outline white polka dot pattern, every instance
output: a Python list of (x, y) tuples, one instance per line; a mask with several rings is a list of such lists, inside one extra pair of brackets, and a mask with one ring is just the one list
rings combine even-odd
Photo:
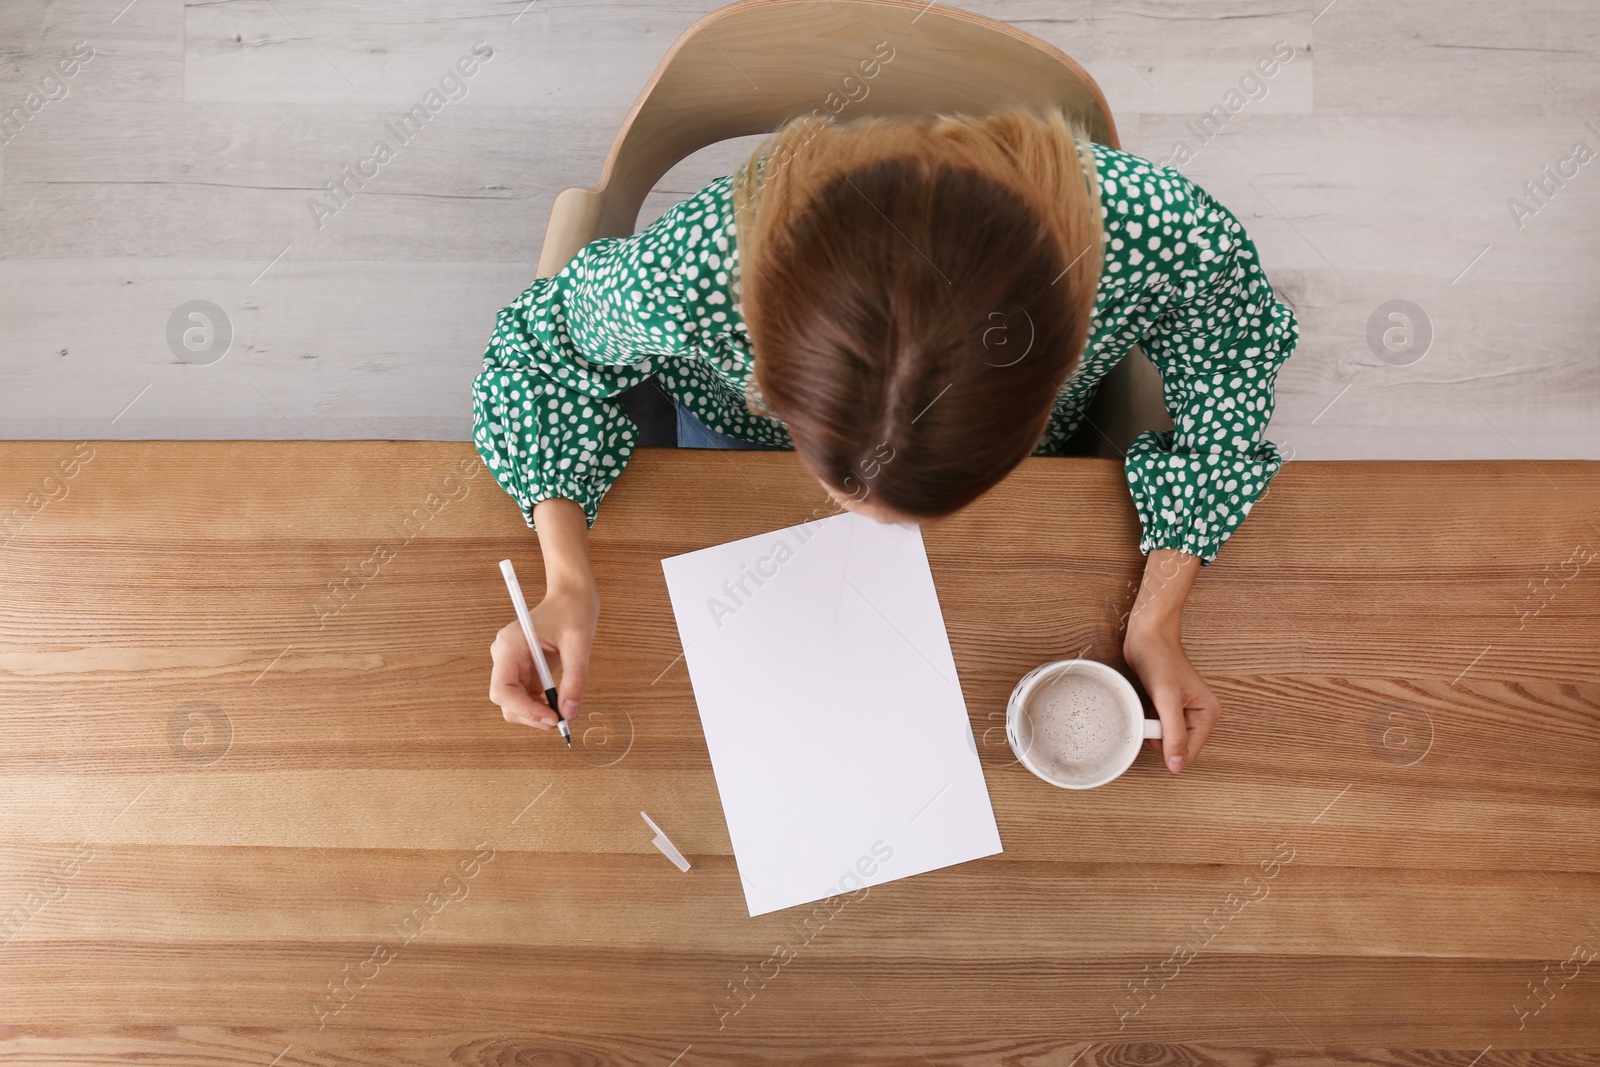
[[(614, 397), (651, 375), (710, 428), (741, 439), (792, 448), (783, 423), (748, 410), (753, 352), (742, 314), (730, 176), (719, 178), (633, 237), (593, 240), (555, 277), (538, 279), (498, 316), (480, 374), (474, 379), (475, 443), (492, 474), (516, 501), (529, 527), (535, 503), (561, 496), (580, 503), (592, 527), (601, 499), (633, 453), (638, 431)], [(1299, 339), (1294, 313), (1275, 299), (1253, 245), (1234, 216), (1181, 174), (1120, 150), (1093, 145), (1101, 182), (1106, 246), (1091, 332), (1082, 364), (1063, 387), (1037, 454), (1058, 454), (1082, 420), (1097, 384), (1132, 344), (1139, 342), (1161, 372), (1174, 430), (1140, 434), (1126, 456), (1126, 476), (1144, 529), (1140, 549), (1179, 548), (1209, 564), (1283, 462), (1263, 433), (1272, 411), (1275, 374)]]
[(1081, 373), (1096, 381), (1131, 344), (1138, 342), (1162, 375), (1165, 404), (1175, 424), (1171, 431), (1145, 431), (1132, 442), (1125, 458), (1125, 471), (1143, 530), (1140, 551), (1171, 547), (1197, 556), (1208, 565), (1283, 464), (1282, 454), (1263, 436), (1273, 410), (1275, 377), (1298, 343), (1298, 322), (1291, 308), (1276, 299), (1254, 245), (1234, 215), (1181, 173), (1132, 155), (1096, 145), (1108, 249), (1097, 300), (1093, 339)]

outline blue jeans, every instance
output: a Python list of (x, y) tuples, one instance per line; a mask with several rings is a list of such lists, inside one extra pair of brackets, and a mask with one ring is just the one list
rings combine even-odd
[(771, 446), (732, 437), (709, 428), (685, 407), (674, 399), (673, 403), (677, 410), (677, 443), (679, 448), (706, 448), (752, 450), (770, 450)]

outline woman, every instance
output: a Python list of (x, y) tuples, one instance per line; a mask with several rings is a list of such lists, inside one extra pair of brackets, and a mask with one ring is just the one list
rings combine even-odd
[[(1159, 368), (1174, 430), (1142, 433), (1126, 452), (1125, 471), (1143, 530), (1144, 578), (1124, 635), (1124, 658), (1139, 675), (1162, 720), (1165, 740), (1154, 744), (1174, 773), (1191, 764), (1220, 716), (1220, 702), (1189, 661), (1181, 641), (1181, 611), (1199, 568), (1210, 563), (1283, 462), (1265, 437), (1277, 372), (1299, 340), (1295, 315), (1274, 297), (1253, 245), (1233, 215), (1180, 173), (1091, 141), (1058, 110), (1009, 109), (989, 116), (871, 117), (817, 129), (793, 122), (769, 137), (736, 174), (717, 180), (634, 237), (593, 240), (554, 278), (539, 279), (502, 313), (474, 386), (477, 449), (540, 537), (548, 592), (532, 613), (541, 638), (563, 666), (560, 713), (571, 719), (582, 699), (599, 607), (586, 542), (602, 496), (630, 457), (637, 431), (615, 397), (650, 376), (712, 431), (794, 451), (837, 503), (885, 522), (945, 516), (975, 500), (1030, 454), (1060, 454), (1106, 372), (1136, 342)], [(533, 696), (527, 644), (514, 620), (495, 638), (490, 696), (509, 720), (549, 729), (554, 712)]]

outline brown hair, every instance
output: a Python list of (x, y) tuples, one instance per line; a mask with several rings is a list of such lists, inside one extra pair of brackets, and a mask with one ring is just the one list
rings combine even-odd
[(829, 489), (870, 481), (881, 502), (902, 515), (932, 519), (959, 510), (997, 483), (1039, 445), (1058, 391), (1082, 357), (1090, 326), (1103, 252), (1098, 182), (1086, 132), (1059, 109), (1010, 108), (990, 115), (873, 116), (816, 128), (794, 119), (761, 144), (734, 178), (742, 311), (756, 354), (749, 405), (784, 421), (803, 461)]

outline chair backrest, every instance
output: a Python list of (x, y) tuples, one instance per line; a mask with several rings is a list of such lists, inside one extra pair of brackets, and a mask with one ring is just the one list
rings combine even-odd
[[(589, 240), (633, 234), (644, 198), (671, 167), (698, 149), (735, 137), (772, 132), (790, 118), (814, 112), (818, 118), (953, 111), (982, 113), (1011, 104), (1058, 105), (1083, 120), (1094, 142), (1120, 148), (1114, 121), (1098, 85), (1075, 61), (1047, 42), (999, 21), (928, 0), (740, 0), (703, 16), (683, 33), (663, 59), (624, 120), (596, 187), (563, 189), (553, 206), (537, 271), (539, 278), (556, 274)], [(1136, 344), (1100, 383), (1087, 418), (1093, 448), (1108, 459), (1122, 453), (1141, 429), (1171, 429), (1159, 375)]]
[(656, 69), (624, 121), (595, 188), (564, 189), (553, 205), (537, 275), (553, 276), (591, 239), (633, 234), (643, 199), (672, 166), (697, 150), (730, 138), (772, 132), (791, 117), (813, 113), (820, 119), (957, 110), (982, 113), (1010, 104), (1057, 105), (1083, 119), (1094, 141), (1119, 148), (1115, 126), (1099, 87), (1076, 62), (1048, 43), (997, 20), (925, 0), (741, 0), (703, 16), (683, 33)]

